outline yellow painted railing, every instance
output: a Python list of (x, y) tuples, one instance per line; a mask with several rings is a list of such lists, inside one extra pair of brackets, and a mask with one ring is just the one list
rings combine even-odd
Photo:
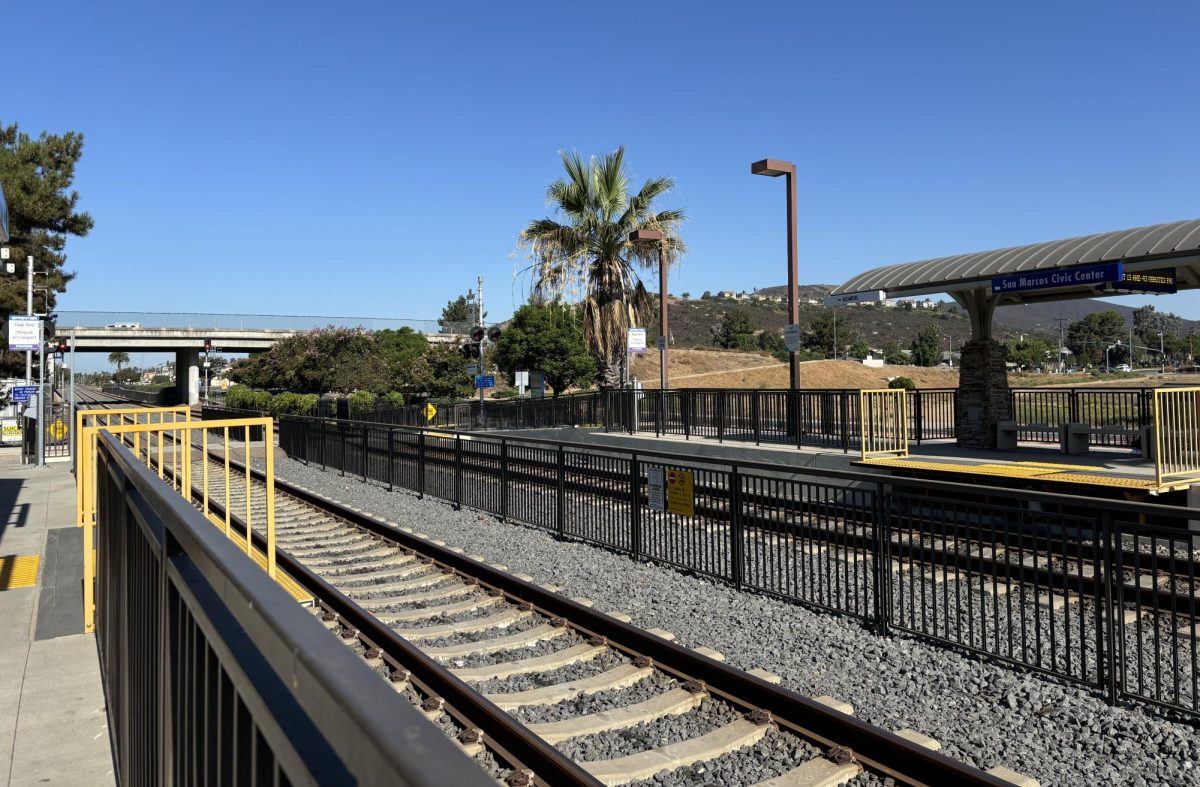
[(865, 460), (872, 457), (892, 455), (904, 457), (908, 456), (908, 434), (907, 391), (903, 389), (860, 390), (859, 406), (861, 458)]
[[(189, 408), (141, 408), (124, 410), (80, 411), (77, 426), (77, 523), (84, 528), (84, 602), (85, 632), (94, 632), (94, 614), (96, 498), (97, 494), (96, 457), (99, 432), (104, 431), (117, 436), (147, 468), (157, 466), (158, 475), (201, 511), (215, 526), (224, 527), (225, 536), (241, 545), (252, 560), (257, 558), (252, 542), (253, 513), (250, 434), (252, 429), (260, 427), (265, 435), (272, 435), (272, 418), (248, 418), (212, 421), (191, 421)], [(263, 440), (265, 477), (264, 516), (268, 548), (260, 561), (271, 578), (278, 580), (275, 550), (274, 446), (272, 439)], [(231, 491), (236, 481), (245, 493), (245, 533), (235, 533), (232, 528)], [(207, 459), (211, 432), (220, 433), (211, 441), (223, 445), (224, 472), (212, 473)], [(243, 440), (245, 452), (243, 473), (238, 473), (230, 464), (230, 437)], [(213, 489), (223, 496), (224, 522), (210, 512)], [(201, 480), (198, 491), (194, 488), (193, 465), (199, 461)], [(198, 448), (199, 457), (192, 456)]]
[(1161, 485), (1174, 482), (1200, 481), (1200, 387), (1181, 388), (1158, 388), (1154, 390), (1154, 428), (1156, 481)]

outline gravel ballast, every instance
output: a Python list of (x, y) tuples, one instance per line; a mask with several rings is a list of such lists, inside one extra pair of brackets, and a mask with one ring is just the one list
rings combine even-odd
[[(780, 675), (785, 686), (808, 696), (830, 695), (853, 704), (857, 718), (891, 730), (909, 727), (941, 741), (944, 753), (984, 769), (1000, 764), (1035, 777), (1043, 784), (1200, 784), (1200, 737), (1193, 726), (1171, 721), (1166, 714), (1144, 707), (1111, 707), (1085, 688), (1027, 674), (900, 636), (881, 639), (850, 618), (818, 613), (790, 603), (748, 593), (578, 543), (556, 541), (550, 534), (467, 509), (456, 511), (445, 502), (395, 491), (279, 456), (275, 470), (281, 478), (354, 505), (534, 577), (536, 582), (559, 584), (568, 595), (592, 598), (597, 609), (626, 611), (637, 625), (674, 631), (682, 645), (715, 647), (740, 669), (762, 667)], [(710, 771), (672, 784), (721, 781)]]

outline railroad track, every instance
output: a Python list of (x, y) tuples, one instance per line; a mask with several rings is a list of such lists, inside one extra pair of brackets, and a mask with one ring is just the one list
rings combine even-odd
[[(747, 781), (772, 785), (839, 784), (869, 773), (907, 783), (1003, 784), (1007, 782), (934, 753), (934, 742), (909, 729), (895, 735), (856, 721), (835, 699), (810, 700), (775, 686), (769, 673), (749, 674), (720, 663), (719, 654), (693, 651), (672, 643), (670, 633), (638, 630), (621, 613), (597, 613), (586, 600), (574, 599), (399, 526), (277, 481), (276, 530), (278, 563), (320, 600), (314, 611), (394, 687), (450, 733), (495, 776), (515, 786), (532, 781), (625, 784), (670, 771), (731, 759), (742, 769), (758, 767), (764, 778)], [(244, 529), (245, 486), (234, 482), (229, 499), (231, 522)], [(251, 490), (251, 521), (263, 521), (265, 489), (256, 477)], [(671, 741), (629, 752), (627, 731)], [(210, 507), (223, 519), (224, 488), (210, 487)], [(562, 761), (555, 767), (523, 750), (528, 747)], [(517, 725), (492, 729), (504, 717)], [(469, 701), (467, 692), (482, 697), (483, 703)]]

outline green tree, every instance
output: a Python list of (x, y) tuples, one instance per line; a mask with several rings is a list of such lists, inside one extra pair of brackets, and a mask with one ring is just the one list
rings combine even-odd
[(755, 327), (750, 312), (744, 307), (735, 305), (726, 310), (719, 325), (714, 332), (714, 343), (718, 346), (728, 349), (752, 349), (755, 343), (754, 335)]
[(909, 357), (905, 355), (902, 349), (896, 341), (889, 341), (881, 347), (884, 363), (891, 365), (905, 365), (909, 364)]
[[(6, 326), (8, 315), (25, 313), (25, 286), (27, 258), (32, 255), (37, 286), (47, 288), (34, 293), (34, 312), (50, 314), (55, 306), (56, 294), (65, 291), (67, 283), (75, 276), (62, 269), (67, 259), (64, 250), (68, 236), (85, 236), (94, 224), (89, 214), (76, 211), (79, 195), (72, 188), (76, 165), (82, 155), (83, 135), (73, 131), (58, 135), (42, 132), (36, 140), (21, 132), (16, 123), (6, 126), (0, 123), (0, 184), (8, 206), (11, 239), (7, 242), (17, 274), (8, 286), (0, 287), (0, 318)], [(13, 375), (23, 368), (23, 354), (4, 352), (0, 357), (0, 376)]]
[(111, 376), (113, 380), (120, 384), (136, 382), (141, 376), (139, 370), (129, 368), (120, 369)]
[(391, 366), (376, 334), (362, 330), (330, 326), (298, 334), (276, 343), (270, 350), (236, 362), (229, 373), (232, 380), (257, 388), (279, 388), (298, 393), (349, 392), (360, 389), (379, 394), (389, 389), (393, 378)]
[(387, 329), (375, 332), (390, 375), (390, 387), (392, 391), (422, 394), (429, 386), (431, 373), (427, 358), (430, 346), (425, 336), (406, 326), (396, 330)]
[(1042, 368), (1052, 360), (1053, 347), (1048, 341), (1036, 336), (1031, 336), (1020, 339), (1007, 341), (1004, 345), (1008, 361), (1013, 362), (1020, 370), (1034, 370)]
[(761, 331), (758, 337), (758, 345), (759, 349), (769, 352), (775, 359), (782, 361), (787, 362), (790, 356), (781, 332), (768, 329)]
[(860, 340), (858, 333), (849, 328), (844, 312), (834, 309), (822, 310), (802, 336), (801, 341), (804, 348), (819, 354), (819, 357), (839, 356), (843, 348)]
[(555, 397), (568, 387), (588, 383), (595, 379), (597, 367), (595, 358), (589, 352), (584, 342), (582, 325), (578, 309), (559, 305), (543, 305), (527, 304), (518, 309), (502, 334), (495, 351), (494, 360), (497, 367), (511, 377), (518, 370), (542, 370), (545, 375), (545, 382), (552, 390)]
[(519, 242), (532, 256), (535, 288), (540, 294), (570, 295), (572, 285), (582, 277), (587, 289), (582, 301), (584, 342), (599, 362), (603, 383), (611, 388), (619, 383), (625, 354), (627, 331), (648, 311), (650, 298), (636, 270), (640, 267), (658, 267), (658, 244), (632, 243), (628, 236), (636, 229), (656, 229), (664, 234), (667, 264), (677, 263), (686, 249), (677, 231), (685, 216), (681, 210), (655, 211), (653, 202), (673, 188), (674, 183), (669, 177), (646, 180), (634, 195), (629, 192), (630, 183), (624, 167), (624, 147), (609, 155), (586, 161), (576, 153), (560, 154), (567, 176), (550, 184), (546, 197), (565, 221), (546, 218), (534, 220), (520, 233)]
[(123, 365), (129, 363), (130, 359), (129, 354), (123, 351), (115, 351), (108, 354), (107, 358), (108, 362), (116, 366), (118, 371), (120, 371)]
[[(446, 304), (438, 321), (441, 333), (466, 333), (477, 318), (473, 304), (475, 294), (469, 290), (466, 296), (461, 295)], [(485, 310), (484, 317), (488, 315)]]
[[(1066, 345), (1076, 360), (1083, 364), (1095, 366), (1105, 364), (1105, 349), (1127, 337), (1125, 320), (1115, 311), (1094, 312), (1068, 326), (1066, 337)], [(1127, 349), (1119, 355), (1115, 349), (1112, 357), (1115, 363), (1118, 357), (1124, 359), (1127, 355)]]
[(941, 360), (941, 335), (939, 329), (931, 324), (924, 327), (913, 340), (911, 346), (911, 361), (914, 365), (926, 367), (936, 366)]
[(466, 364), (457, 347), (443, 344), (430, 345), (426, 356), (429, 372), (426, 392), (428, 396), (440, 398), (463, 398), (471, 395), (473, 391), (473, 380), (465, 369)]
[(713, 296), (710, 290), (705, 290), (700, 297), (701, 300), (711, 300)]
[(870, 347), (864, 339), (859, 336), (851, 345), (849, 351), (850, 356), (857, 359), (862, 359), (871, 353)]

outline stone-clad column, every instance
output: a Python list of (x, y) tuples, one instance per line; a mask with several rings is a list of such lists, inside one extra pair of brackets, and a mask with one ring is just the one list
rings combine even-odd
[(199, 404), (199, 379), (200, 357), (199, 350), (176, 351), (175, 375), (176, 399), (178, 404), (191, 405)]
[(1011, 406), (1003, 345), (994, 340), (973, 339), (962, 346), (955, 417), (957, 443), (960, 447), (995, 450), (997, 446), (997, 422), (1011, 419)]

